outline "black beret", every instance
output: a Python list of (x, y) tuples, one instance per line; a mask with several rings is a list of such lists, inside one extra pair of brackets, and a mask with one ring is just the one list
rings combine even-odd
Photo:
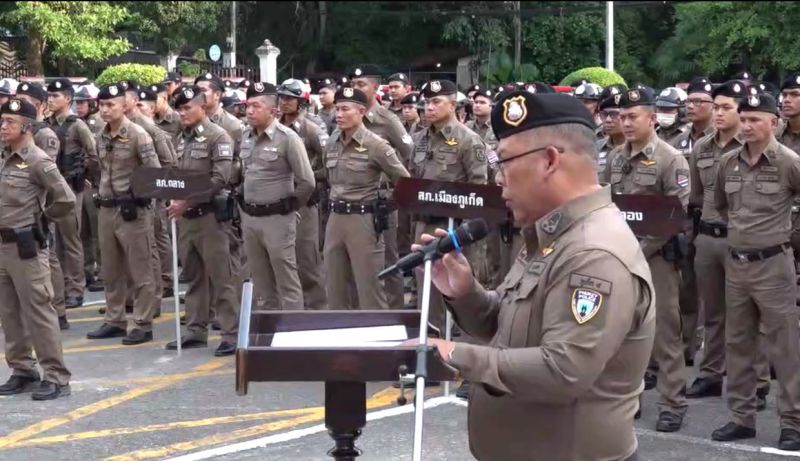
[(771, 82), (766, 81), (768, 82), (759, 82), (758, 85), (762, 92), (768, 93), (774, 96), (778, 95), (780, 91), (778, 87), (774, 84)]
[(746, 95), (758, 95), (763, 94), (765, 93), (764, 88), (761, 84), (753, 82), (753, 83), (747, 85)]
[(433, 80), (426, 83), (423, 88), (422, 93), (425, 98), (431, 98), (437, 96), (443, 96), (457, 94), (457, 88), (456, 84), (448, 80)]
[(774, 115), (778, 115), (777, 103), (774, 97), (767, 93), (762, 93), (760, 94), (751, 94), (741, 100), (738, 107), (738, 112), (766, 112)]
[(628, 90), (627, 86), (623, 84), (612, 84), (603, 89), (603, 90), (600, 94), (599, 98), (601, 101), (606, 99), (615, 95), (620, 95), (624, 92)]
[(47, 89), (48, 92), (67, 92), (71, 94), (75, 91), (74, 90), (72, 83), (69, 79), (65, 78), (58, 78), (48, 84)]
[(743, 82), (739, 81), (732, 80), (723, 83), (717, 86), (712, 92), (711, 96), (715, 98), (718, 96), (725, 96), (733, 98), (741, 98), (747, 95), (745, 86)]
[(136, 92), (137, 94), (140, 86), (136, 80), (126, 80), (118, 83), (119, 86), (125, 91)]
[(198, 98), (203, 94), (201, 89), (195, 85), (185, 85), (180, 88), (175, 92), (174, 99), (174, 106), (176, 109), (184, 105), (193, 101)]
[(232, 88), (234, 85), (234, 83), (230, 80), (225, 79), (224, 82), (225, 88)]
[(622, 97), (622, 93), (616, 93), (600, 100), (600, 102), (598, 105), (598, 110), (601, 111), (610, 108), (615, 108), (620, 109), (620, 102)]
[(218, 91), (224, 91), (225, 87), (224, 83), (221, 78), (214, 74), (210, 73), (205, 73), (195, 79), (194, 84), (196, 85), (200, 82), (208, 82)]
[(157, 84), (151, 85), (150, 84), (149, 89), (157, 94), (163, 92), (167, 92), (167, 89), (165, 85), (161, 83)]
[(800, 72), (794, 72), (790, 74), (782, 81), (780, 89), (782, 91), (785, 89), (789, 89), (800, 88)]
[(348, 70), (347, 75), (350, 80), (355, 78), (366, 77), (376, 77), (381, 78), (382, 76), (380, 69), (376, 66), (368, 64), (367, 65), (355, 66)]
[(550, 85), (540, 82), (531, 82), (524, 84), (524, 89), (529, 92), (536, 94), (542, 94), (555, 93), (555, 91)]
[(410, 84), (409, 80), (407, 75), (403, 73), (396, 73), (394, 74), (390, 75), (386, 82), (398, 81), (403, 83), (404, 84)]
[(335, 103), (344, 102), (353, 102), (362, 105), (366, 107), (368, 102), (366, 94), (362, 91), (351, 87), (342, 87), (336, 92), (334, 97)]
[(17, 88), (17, 95), (27, 95), (32, 97), (42, 102), (47, 101), (48, 94), (44, 87), (37, 83), (29, 83), (25, 82), (20, 84)]
[(100, 100), (106, 100), (118, 97), (124, 97), (125, 90), (118, 84), (107, 84), (109, 85), (104, 85), (100, 88), (97, 99)]
[(245, 89), (249, 88), (252, 84), (252, 82), (250, 80), (246, 79), (239, 82), (238, 87), (240, 89)]
[(621, 109), (634, 107), (637, 106), (653, 106), (655, 103), (655, 98), (654, 94), (650, 89), (644, 88), (632, 88), (621, 94), (618, 105)]
[(753, 78), (752, 74), (745, 70), (746, 71), (743, 71), (739, 72), (731, 77), (730, 80), (744, 80), (749, 81), (753, 79)]
[(182, 81), (181, 75), (176, 72), (168, 72), (163, 82), (166, 83), (176, 83), (180, 84)]
[(256, 82), (248, 87), (246, 91), (246, 96), (248, 99), (252, 97), (258, 96), (269, 95), (277, 95), (277, 90), (276, 86), (270, 83), (262, 82)]
[(335, 89), (337, 85), (337, 81), (333, 79), (329, 78), (324, 78), (326, 79), (320, 80), (317, 84), (317, 92), (322, 89), (324, 88)]
[(498, 140), (523, 131), (540, 127), (569, 123), (581, 124), (593, 130), (597, 128), (592, 115), (579, 100), (565, 94), (534, 94), (524, 90), (519, 90), (505, 93), (495, 105), (491, 115), (491, 122), (493, 130)]
[(495, 95), (494, 91), (490, 89), (481, 87), (480, 85), (476, 85), (470, 90), (476, 90), (472, 97), (473, 99), (479, 96), (492, 100)]
[(419, 94), (413, 92), (406, 95), (401, 99), (400, 104), (405, 105), (409, 104), (412, 105), (416, 105), (419, 103), (420, 99)]
[(0, 107), (0, 114), (10, 114), (22, 116), (33, 120), (37, 120), (37, 110), (32, 104), (22, 99), (12, 98)]
[(690, 82), (686, 90), (687, 94), (698, 93), (704, 93), (710, 95), (712, 94), (713, 88), (712, 82), (708, 78), (704, 77), (694, 77)]
[(158, 97), (156, 92), (149, 87), (144, 87), (144, 86), (139, 89), (138, 94), (139, 99), (145, 101), (157, 101)]

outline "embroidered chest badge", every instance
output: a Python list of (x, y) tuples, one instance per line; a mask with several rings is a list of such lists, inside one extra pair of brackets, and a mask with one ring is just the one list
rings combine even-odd
[(573, 293), (571, 303), (572, 312), (578, 324), (584, 324), (593, 318), (599, 311), (602, 305), (603, 297), (599, 292), (589, 289), (576, 289)]

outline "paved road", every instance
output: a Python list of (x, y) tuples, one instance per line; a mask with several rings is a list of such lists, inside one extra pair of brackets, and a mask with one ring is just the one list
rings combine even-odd
[[(0, 460), (7, 461), (117, 461), (179, 459), (186, 461), (204, 459), (224, 461), (287, 460), (329, 460), (325, 453), (333, 444), (323, 429), (323, 385), (304, 383), (252, 384), (249, 395), (237, 398), (234, 391), (234, 359), (212, 357), (220, 337), (212, 336), (208, 349), (184, 351), (181, 357), (163, 347), (174, 336), (173, 315), (165, 312), (172, 308), (167, 301), (163, 317), (157, 321), (155, 342), (135, 347), (122, 347), (118, 340), (86, 341), (85, 333), (99, 324), (101, 317), (95, 305), (68, 311), (72, 327), (62, 335), (68, 365), (73, 373), (72, 396), (50, 402), (32, 402), (28, 396), (0, 397)], [(668, 435), (654, 433), (656, 396), (652, 390), (645, 395), (644, 417), (637, 425), (643, 460), (672, 461), (759, 461), (792, 459), (789, 454), (777, 455), (760, 452), (761, 447), (773, 447), (777, 444), (778, 430), (774, 398), (770, 397), (768, 409), (759, 415), (759, 438), (746, 444), (724, 445), (709, 441), (710, 431), (727, 421), (722, 398), (693, 401), (683, 431)], [(368, 386), (370, 412), (374, 415), (357, 444), (364, 450), (364, 461), (409, 461), (414, 420), (409, 408), (395, 406), (397, 392), (386, 383)], [(425, 459), (441, 461), (470, 461), (466, 432), (466, 406), (455, 399), (437, 399), (441, 389), (431, 389), (432, 407), (426, 412)], [(2, 369), (0, 379), (5, 380), (9, 371)], [(94, 295), (87, 302), (102, 299)]]

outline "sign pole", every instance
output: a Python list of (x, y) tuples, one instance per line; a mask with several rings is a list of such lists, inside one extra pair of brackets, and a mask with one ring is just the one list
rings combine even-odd
[(177, 227), (175, 218), (171, 218), (172, 255), (173, 257), (173, 292), (175, 315), (175, 322), (176, 336), (177, 352), (180, 357), (182, 351), (181, 338), (180, 313), (179, 288), (178, 260), (177, 239)]
[[(445, 308), (446, 317), (445, 330), (445, 340), (450, 341), (452, 336), (451, 332), (452, 328), (452, 315), (449, 309)], [(450, 395), (450, 382), (445, 380), (444, 387), (444, 396), (447, 397)], [(454, 219), (449, 217), (448, 222), (448, 230), (453, 232), (454, 226)]]

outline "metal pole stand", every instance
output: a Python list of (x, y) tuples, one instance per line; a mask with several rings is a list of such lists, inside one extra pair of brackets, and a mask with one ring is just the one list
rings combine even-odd
[(416, 390), (415, 397), (415, 419), (412, 461), (421, 461), (424, 400), (425, 383), (427, 376), (427, 354), (432, 349), (428, 347), (427, 340), (430, 301), (432, 277), (432, 261), (430, 257), (425, 258), (424, 269), (423, 294), (420, 322), (419, 343), (416, 349), (417, 360), (416, 364), (415, 377)]
[[(446, 318), (445, 327), (445, 341), (451, 341), (452, 337), (452, 328), (453, 322), (452, 315), (449, 309), (445, 308), (445, 314)], [(443, 395), (447, 398), (450, 394), (450, 382), (445, 380), (443, 388)], [(454, 222), (454, 218), (448, 218), (448, 230), (453, 231), (455, 223)]]
[(177, 346), (177, 354), (180, 356), (182, 352), (180, 318), (179, 283), (178, 265), (177, 232), (176, 218), (171, 218), (171, 228), (173, 269), (173, 292), (175, 316), (176, 342)]

